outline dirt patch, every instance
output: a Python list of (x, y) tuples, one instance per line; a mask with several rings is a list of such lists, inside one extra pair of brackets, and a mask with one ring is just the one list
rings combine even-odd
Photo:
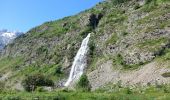
[(98, 69), (88, 74), (89, 80), (91, 84), (92, 88), (92, 90), (94, 90), (110, 82), (115, 83), (115, 84), (121, 81), (121, 84), (124, 86), (134, 85), (138, 85), (157, 84), (161, 84), (170, 83), (170, 78), (164, 78), (162, 75), (163, 73), (168, 72), (170, 71), (170, 68), (162, 67), (161, 68), (157, 62), (152, 62), (144, 66), (139, 69), (131, 71), (127, 71), (113, 70), (112, 67), (112, 63), (111, 61), (107, 61), (107, 62), (98, 67)]
[(7, 73), (2, 75), (2, 77), (0, 77), (0, 81), (4, 81), (8, 79), (9, 76), (10, 78), (11, 72), (9, 72)]

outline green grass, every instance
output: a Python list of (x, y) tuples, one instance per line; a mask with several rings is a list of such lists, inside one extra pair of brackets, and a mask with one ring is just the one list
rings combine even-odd
[(159, 47), (163, 44), (165, 44), (169, 42), (169, 39), (167, 38), (162, 37), (157, 39), (146, 40), (143, 42), (137, 44), (137, 48), (138, 47), (141, 49), (143, 49), (151, 51), (156, 51), (161, 48)]
[(5, 70), (15, 70), (19, 67), (20, 67), (22, 66), (18, 66), (22, 64), (24, 60), (23, 61), (23, 57), (18, 57), (14, 58), (10, 57), (7, 57), (0, 60), (0, 73), (3, 73), (7, 71)]
[(126, 64), (122, 55), (120, 54), (116, 55), (115, 57), (111, 57), (113, 61), (113, 64), (112, 62), (114, 69), (115, 67), (119, 69), (121, 68), (123, 70), (133, 70), (138, 68), (143, 65), (147, 63), (148, 62), (142, 63), (144, 62), (141, 62), (137, 64)]
[(107, 45), (111, 44), (115, 44), (119, 38), (118, 37), (116, 33), (112, 35), (111, 38), (108, 39), (105, 44)]
[(157, 99), (162, 100), (166, 100), (170, 99), (169, 87), (162, 85), (163, 86), (158, 88), (156, 87), (149, 87), (145, 89), (138, 89), (122, 88), (118, 88), (117, 91), (107, 92), (106, 90), (105, 92), (99, 91), (90, 92), (72, 91), (64, 91), (64, 90), (48, 92), (30, 92), (32, 93), (27, 92), (23, 92), (11, 91), (1, 92), (0, 95), (0, 99), (7, 100), (35, 100), (36, 98), (39, 100), (153, 100)]

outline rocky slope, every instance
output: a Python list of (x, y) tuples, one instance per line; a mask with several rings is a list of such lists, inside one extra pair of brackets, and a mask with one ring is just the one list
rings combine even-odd
[[(169, 83), (169, 77), (163, 77), (162, 74), (169, 73), (170, 67), (170, 22), (170, 2), (166, 0), (108, 0), (98, 4), (93, 8), (80, 13), (77, 15), (68, 17), (55, 21), (47, 22), (42, 25), (32, 29), (25, 34), (16, 39), (13, 43), (6, 46), (1, 54), (0, 65), (0, 72), (1, 76), (0, 80), (6, 83), (6, 87), (21, 89), (17, 87), (21, 85), (21, 81), (28, 75), (38, 73), (43, 73), (54, 81), (57, 88), (68, 76), (73, 59), (80, 46), (81, 42), (86, 35), (91, 32), (92, 37), (89, 45), (90, 49), (88, 56), (88, 66), (85, 73), (89, 76), (89, 79), (93, 90), (111, 83), (116, 84), (121, 82), (122, 85), (132, 85), (139, 84), (143, 85), (150, 84), (157, 84), (159, 80), (159, 84), (165, 83)], [(57, 73), (57, 70), (61, 68), (61, 73)]]

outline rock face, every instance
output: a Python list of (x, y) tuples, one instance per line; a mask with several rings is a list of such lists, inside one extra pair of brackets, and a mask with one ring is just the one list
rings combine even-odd
[[(30, 30), (30, 31), (14, 40), (14, 42), (6, 46), (0, 54), (0, 72), (1, 76), (6, 75), (6, 73), (11, 72), (9, 80), (5, 80), (6, 86), (11, 87), (21, 82), (25, 76), (37, 73), (42, 73), (52, 78), (56, 85), (63, 83), (68, 78), (72, 63), (77, 52), (80, 47), (82, 40), (86, 37), (88, 33), (92, 33), (89, 42), (89, 49), (86, 73), (88, 74), (90, 82), (94, 90), (110, 82), (115, 83), (120, 80), (125, 84), (131, 84), (142, 83), (146, 84), (149, 82), (153, 83), (158, 76), (163, 84), (168, 82), (164, 82), (170, 79), (162, 77), (161, 74), (165, 72), (164, 69), (168, 71), (170, 56), (170, 2), (166, 0), (150, 0), (146, 4), (144, 0), (109, 0), (98, 4), (94, 7), (90, 9), (73, 16), (68, 17), (55, 21), (47, 22)], [(145, 80), (143, 77), (147, 77), (148, 73), (151, 77)], [(129, 72), (122, 73), (125, 69)], [(139, 79), (132, 80), (135, 76)]]
[[(121, 86), (147, 86), (148, 84), (151, 85), (168, 84), (170, 84), (170, 78), (164, 78), (162, 75), (163, 73), (170, 72), (170, 68), (166, 68), (166, 66), (165, 65), (161, 65), (156, 62), (152, 62), (142, 67), (142, 68), (131, 71), (127, 71), (113, 70), (112, 66), (112, 62), (111, 61), (107, 61), (109, 62), (104, 63), (95, 70), (88, 74), (89, 76), (89, 80), (91, 84), (93, 90), (97, 89), (97, 88), (105, 86), (105, 85), (110, 83), (119, 84)], [(160, 66), (164, 67), (162, 68), (158, 67)]]
[(6, 45), (12, 42), (14, 39), (24, 33), (20, 32), (10, 32), (6, 30), (0, 30), (0, 49), (1, 49)]

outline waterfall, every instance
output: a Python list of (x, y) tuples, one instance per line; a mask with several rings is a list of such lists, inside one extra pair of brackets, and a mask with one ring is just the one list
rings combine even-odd
[(89, 49), (88, 44), (90, 36), (90, 32), (87, 36), (82, 42), (81, 46), (76, 55), (74, 59), (74, 61), (72, 65), (69, 77), (67, 81), (64, 85), (65, 86), (69, 86), (71, 82), (72, 82), (79, 79), (83, 73), (84, 67), (86, 67), (87, 61), (86, 57), (87, 59), (87, 53)]

